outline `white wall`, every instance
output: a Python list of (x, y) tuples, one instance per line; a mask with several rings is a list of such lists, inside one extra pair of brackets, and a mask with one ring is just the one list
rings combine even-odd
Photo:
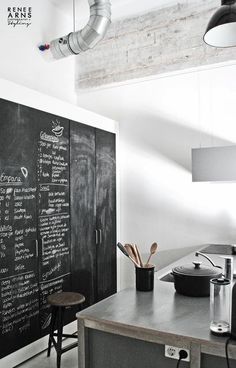
[[(145, 257), (152, 242), (158, 241), (160, 253), (155, 258), (155, 262), (160, 268), (177, 257), (204, 243), (213, 242), (235, 243), (236, 237), (236, 184), (191, 183), (191, 147), (222, 145), (236, 143), (235, 115), (236, 83), (236, 65), (224, 65), (203, 70), (171, 75), (141, 82), (85, 93), (78, 94), (78, 104), (117, 120), (120, 122), (121, 184), (121, 242), (135, 242), (140, 246)], [(121, 278), (122, 287), (133, 283), (132, 266), (122, 256)]]
[[(16, 0), (0, 0), (0, 32), (1, 36), (0, 53), (0, 77), (49, 95), (53, 96), (72, 103), (75, 103), (74, 78), (74, 63), (75, 59), (73, 57), (51, 62), (46, 61), (45, 55), (38, 50), (37, 46), (44, 42), (49, 42), (55, 38), (71, 32), (72, 28), (72, 19), (70, 15), (66, 15), (56, 7), (48, 0), (39, 1), (35, 0), (21, 0), (20, 2)], [(7, 24), (7, 8), (10, 6), (32, 6), (32, 24), (28, 28), (21, 26), (12, 27)]]

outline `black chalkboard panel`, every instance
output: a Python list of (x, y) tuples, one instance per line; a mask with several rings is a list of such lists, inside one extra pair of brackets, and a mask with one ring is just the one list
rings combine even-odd
[(33, 341), (39, 336), (39, 306), (38, 283), (37, 238), (36, 213), (36, 170), (35, 166), (36, 148), (34, 144), (34, 129), (30, 123), (21, 119), (21, 106), (0, 99), (0, 328), (0, 358)]
[(95, 129), (75, 122), (71, 122), (70, 131), (71, 143), (71, 168), (70, 172), (71, 180), (71, 233), (72, 255), (71, 263), (72, 265), (72, 287), (73, 291), (82, 292), (86, 298), (85, 306), (91, 305), (95, 302), (96, 292), (96, 254), (95, 233), (96, 224), (95, 217)]
[[(62, 291), (76, 291), (85, 295), (86, 299), (85, 307), (116, 292), (116, 230), (115, 135), (110, 133), (31, 108), (0, 99), (0, 359), (47, 334), (49, 330), (51, 312), (47, 302), (47, 295)], [(76, 308), (72, 308), (66, 315), (65, 325), (75, 319)]]
[(0, 250), (0, 358), (1, 358), (47, 334), (51, 316), (47, 301), (47, 295), (59, 291), (71, 289), (70, 215), (69, 164), (69, 120), (7, 101), (0, 99)]
[(97, 273), (96, 277), (97, 281), (97, 301), (101, 300), (108, 297), (116, 292), (117, 277), (116, 266), (116, 152), (115, 135), (100, 129), (96, 129), (96, 227), (100, 234), (99, 239), (99, 243), (96, 249), (97, 269)]
[(71, 268), (70, 259), (71, 255), (70, 242), (70, 196), (69, 173), (69, 122), (67, 119), (37, 110), (26, 107), (22, 107), (21, 116), (24, 121), (29, 121), (34, 127), (35, 136), (34, 139), (34, 144), (36, 148), (36, 155), (37, 203), (38, 254), (39, 280), (40, 326), (41, 336), (47, 334), (51, 318), (51, 312), (47, 302), (47, 296), (55, 292), (71, 290), (71, 280), (70, 276)]

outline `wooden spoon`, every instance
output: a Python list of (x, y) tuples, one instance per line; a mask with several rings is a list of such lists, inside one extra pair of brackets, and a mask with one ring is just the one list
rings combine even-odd
[(157, 243), (153, 243), (150, 248), (150, 254), (148, 259), (144, 267), (147, 267), (152, 256), (153, 255), (157, 252), (158, 245)]

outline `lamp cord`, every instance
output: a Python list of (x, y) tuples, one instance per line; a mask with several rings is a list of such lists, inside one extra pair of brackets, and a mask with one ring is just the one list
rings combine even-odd
[(229, 356), (228, 352), (228, 348), (231, 338), (232, 337), (229, 337), (226, 342), (225, 347), (226, 363), (227, 361), (227, 368), (230, 368)]

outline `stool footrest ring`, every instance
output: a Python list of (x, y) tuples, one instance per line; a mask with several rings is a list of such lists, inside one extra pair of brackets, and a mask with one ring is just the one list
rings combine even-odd
[(55, 337), (51, 337), (51, 341), (53, 344), (53, 345), (57, 352), (58, 354), (58, 351), (60, 351), (60, 354), (64, 354), (63, 353), (68, 351), (72, 349), (73, 348), (78, 346), (78, 342), (74, 343), (72, 343), (64, 347), (59, 350), (60, 349), (59, 348), (58, 344), (54, 338)]
[[(76, 335), (67, 334), (63, 334), (60, 336), (67, 338), (78, 339), (78, 336)], [(55, 337), (58, 337), (58, 334), (57, 333), (53, 333), (54, 338)]]
[(78, 343), (73, 343), (69, 345), (68, 345), (63, 348), (62, 348), (61, 352), (64, 353), (78, 346)]

